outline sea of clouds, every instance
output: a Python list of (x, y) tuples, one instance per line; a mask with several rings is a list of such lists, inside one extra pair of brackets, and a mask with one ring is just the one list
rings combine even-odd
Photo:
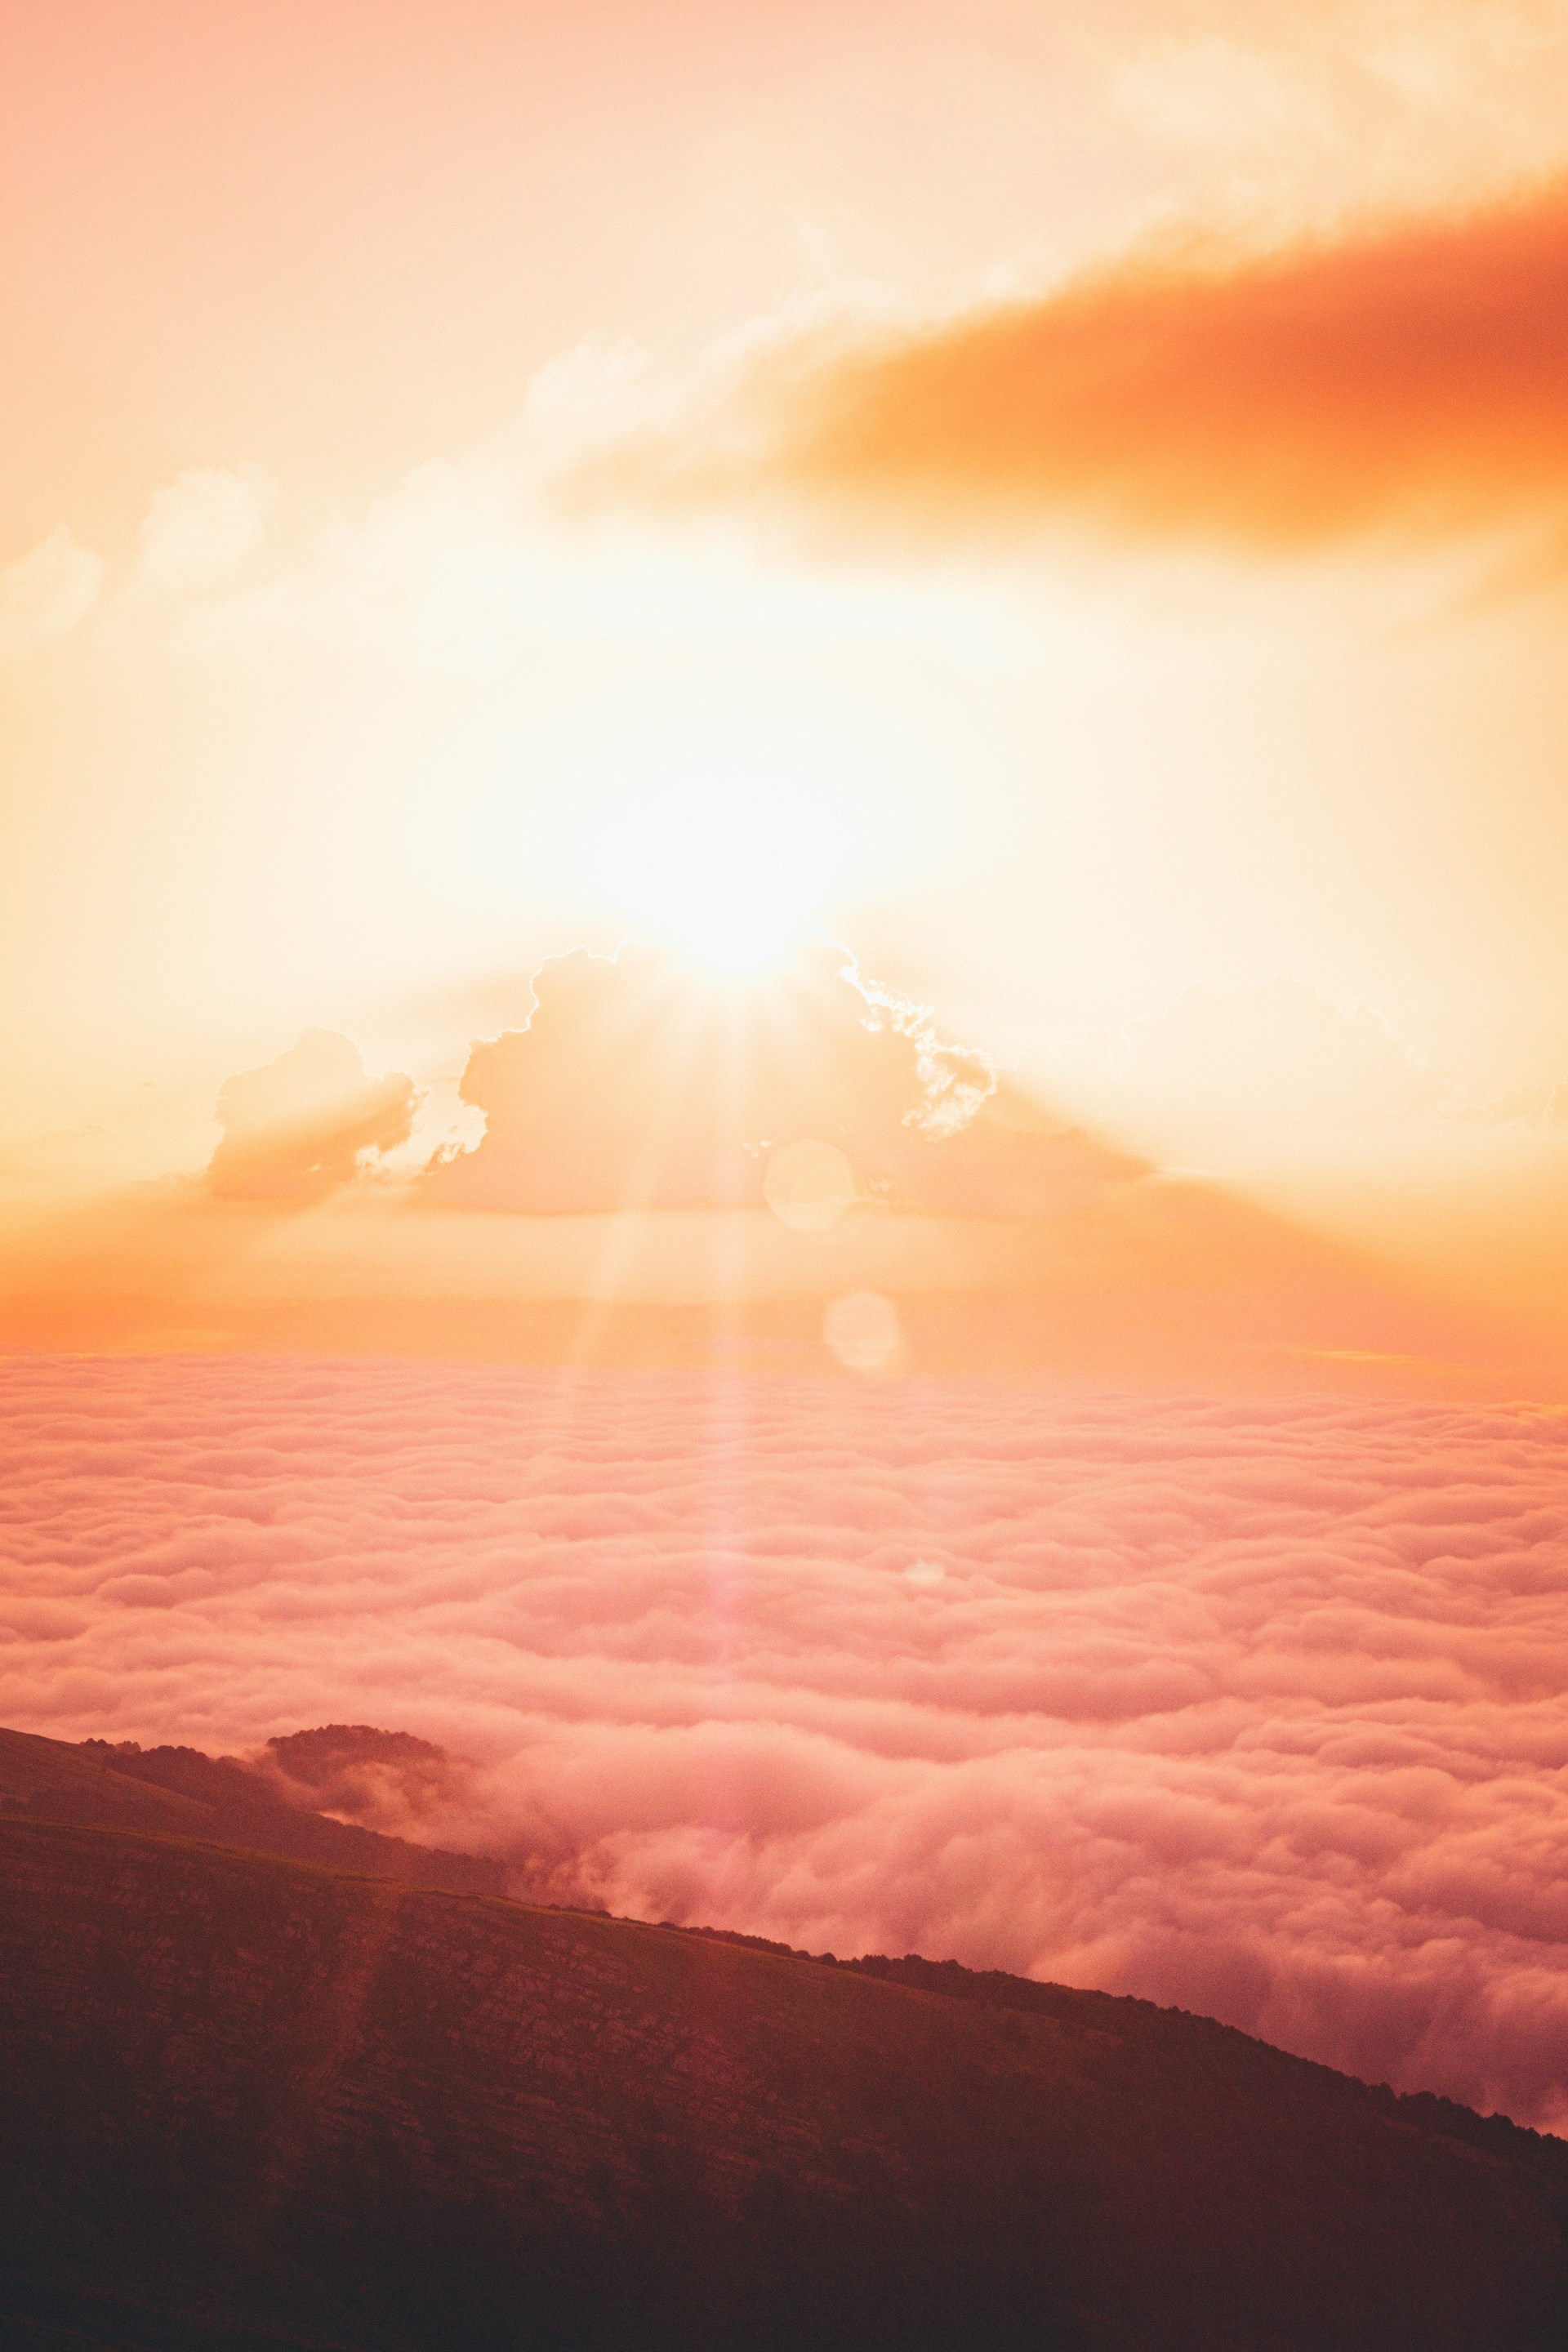
[(1537, 1409), (1059, 1393), (984, 1383), (800, 1383), (746, 1376), (564, 1374), (462, 1366), (159, 1360), (0, 1363), (0, 1723), (73, 1739), (94, 1734), (250, 1753), (270, 1736), (336, 1721), (408, 1730), (451, 1751), (450, 1769), (350, 1773), (339, 1801), (372, 1825), (506, 1856), (520, 1893), (750, 1930), (837, 1953), (913, 1950), (1141, 1994), (1215, 2015), (1356, 2073), (1568, 2127), (1568, 1415)]

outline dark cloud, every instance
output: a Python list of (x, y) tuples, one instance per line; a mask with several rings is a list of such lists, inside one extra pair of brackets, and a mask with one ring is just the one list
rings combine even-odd
[[(458, 1366), (16, 1361), (4, 1365), (0, 1720), (37, 1731), (235, 1748), (335, 1722), (322, 1752), (282, 1748), (378, 1826), (394, 1802), (437, 1843), (475, 1843), (509, 1860), (519, 1891), (726, 1925), (837, 1952), (913, 1949), (1156, 1995), (1359, 2072), (1557, 2124), (1568, 2121), (1568, 1680), (1564, 1668), (1568, 1423), (1559, 1412), (1362, 1402), (1063, 1396), (983, 1382), (871, 1389), (715, 1377), (544, 1376)], [(365, 1717), (469, 1760), (456, 1778), (353, 1727)]]
[(1301, 549), (1377, 530), (1427, 535), (1516, 521), (1561, 523), (1568, 503), (1568, 190), (1561, 182), (1510, 204), (1242, 257), (1155, 255), (1088, 275), (1042, 298), (994, 304), (907, 331), (816, 338), (773, 349), (730, 411), (676, 438), (623, 452), (598, 487), (677, 499), (776, 491), (927, 530), (1037, 529), (1049, 521), (1081, 522), (1135, 541), (1200, 537), (1276, 550)]
[(354, 1178), (365, 1156), (389, 1151), (408, 1139), (418, 1098), (411, 1078), (400, 1075), (369, 1077), (358, 1047), (342, 1034), (314, 1029), (305, 1031), (293, 1046), (268, 1065), (233, 1076), (220, 1089), (216, 1114), (223, 1134), (206, 1172), (212, 1192), (226, 1198), (293, 1200), (318, 1198)]

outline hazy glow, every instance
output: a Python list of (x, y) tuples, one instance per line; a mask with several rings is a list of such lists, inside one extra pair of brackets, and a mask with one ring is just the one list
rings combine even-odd
[(755, 979), (777, 966), (822, 914), (846, 867), (842, 834), (820, 802), (789, 789), (741, 777), (703, 783), (679, 784), (651, 803), (625, 809), (605, 831), (599, 854), (601, 885), (612, 900), (626, 907), (639, 931), (722, 981)]

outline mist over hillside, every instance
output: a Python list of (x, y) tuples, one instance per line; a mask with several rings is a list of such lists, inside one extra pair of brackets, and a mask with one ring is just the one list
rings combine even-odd
[[(367, 1875), (465, 1892), (500, 1894), (507, 1875), (499, 1864), (410, 1842), (334, 1819), (303, 1802), (307, 1794), (323, 1793), (281, 1770), (268, 1770), (237, 1757), (212, 1757), (189, 1747), (165, 1745), (144, 1749), (134, 1742), (65, 1742), (0, 1728), (0, 1815), (152, 1831), (258, 1850)], [(352, 1731), (384, 1742), (408, 1738), (360, 1727), (331, 1727), (270, 1746), (292, 1749), (299, 1740), (320, 1742)]]

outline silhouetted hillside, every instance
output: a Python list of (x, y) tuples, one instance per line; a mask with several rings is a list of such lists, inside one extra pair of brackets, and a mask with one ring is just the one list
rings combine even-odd
[(479, 1857), (444, 1852), (335, 1821), (289, 1801), (265, 1775), (235, 1758), (213, 1758), (184, 1746), (151, 1748), (92, 1740), (75, 1745), (10, 1730), (0, 1730), (0, 1814), (153, 1831), (254, 1849), (353, 1873), (462, 1892), (500, 1894), (506, 1882), (501, 1865)]
[(1562, 2352), (1568, 2304), (1568, 2147), (1432, 2102), (1401, 2101), (1178, 2011), (904, 1959), (831, 1966), (738, 1939), (374, 1882), (163, 1837), (14, 1821), (0, 1823), (0, 2307), (8, 2342), (163, 2352), (307, 2343), (374, 2352)]

